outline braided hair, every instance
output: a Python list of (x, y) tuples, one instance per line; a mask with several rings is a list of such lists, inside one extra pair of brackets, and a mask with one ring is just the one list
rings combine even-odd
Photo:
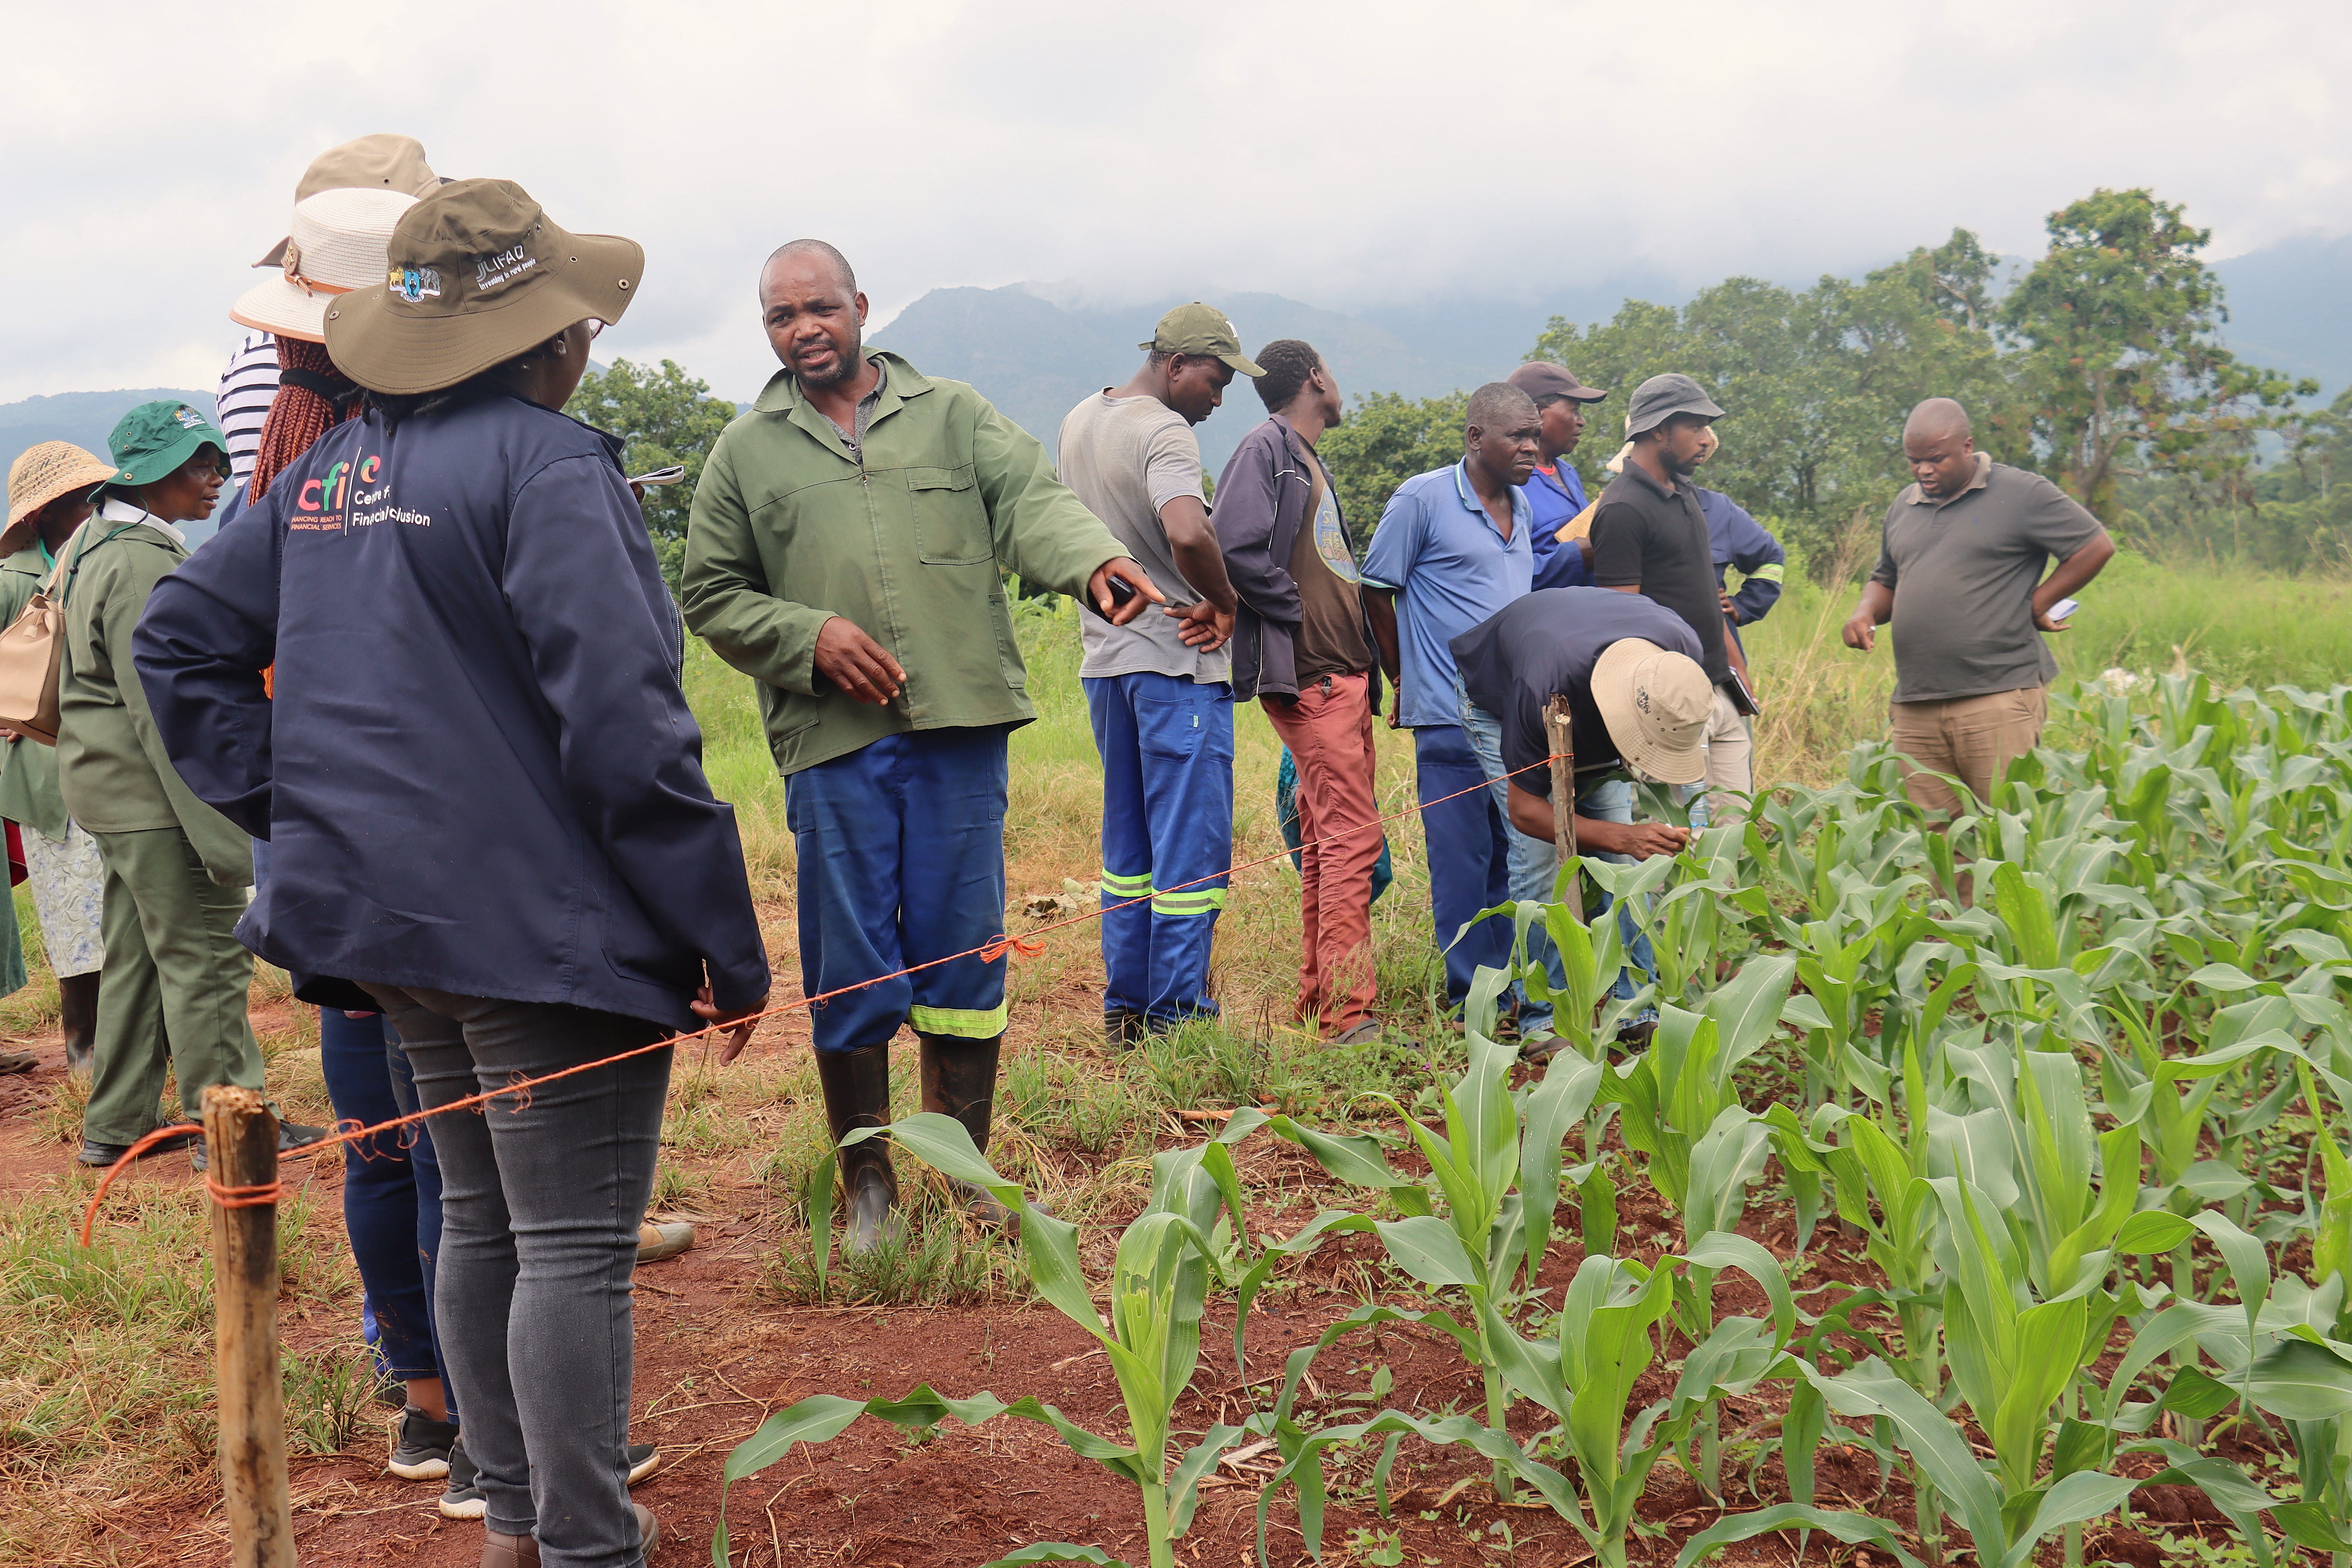
[(264, 496), (276, 477), (296, 461), (330, 428), (358, 413), (358, 388), (336, 369), (322, 344), (281, 336), (277, 342), (280, 385), (265, 420), (247, 493), (255, 500)]

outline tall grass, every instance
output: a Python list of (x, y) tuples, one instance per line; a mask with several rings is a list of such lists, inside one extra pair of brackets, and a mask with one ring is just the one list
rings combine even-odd
[[(2063, 679), (2092, 679), (2113, 668), (2144, 676), (2183, 668), (2201, 669), (2222, 689), (2288, 684), (2319, 688), (2352, 675), (2352, 580), (2311, 576), (2289, 578), (2230, 567), (2207, 573), (2175, 570), (2125, 549), (2080, 596), (2083, 605), (2065, 634), (2050, 637)], [(1895, 678), (1893, 634), (1883, 627), (1875, 652), (1865, 656), (1844, 647), (1840, 628), (1853, 610), (1862, 581), (1826, 590), (1792, 570), (1786, 591), (1765, 621), (1742, 632), (1763, 703), (1756, 728), (1756, 778), (1818, 784), (1843, 770), (1843, 754), (1855, 741), (1884, 735)]]

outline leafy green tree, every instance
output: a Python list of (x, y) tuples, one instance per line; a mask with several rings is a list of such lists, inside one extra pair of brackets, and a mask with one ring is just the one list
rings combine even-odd
[(2099, 191), (2049, 217), (2050, 249), (2000, 305), (2000, 322), (2022, 351), (2021, 371), (2036, 411), (2035, 434), (2049, 453), (2054, 478), (2092, 510), (2104, 516), (2116, 499), (2117, 480), (2137, 473), (2172, 473), (2205, 479), (2242, 472), (2253, 458), (2252, 444), (2236, 437), (2282, 422), (2296, 398), (2315, 395), (2318, 384), (2244, 364), (2215, 339), (2227, 316), (2220, 282), (2200, 257), (2211, 231), (2189, 226), (2179, 205), (2158, 200), (2148, 190)]
[(1568, 364), (1587, 382), (1612, 388), (1576, 459), (1591, 490), (1604, 484), (1633, 389), (1651, 376), (1674, 370), (1693, 375), (1726, 410), (1720, 450), (1701, 474), (1701, 482), (1732, 496), (1816, 563), (1828, 561), (1840, 531), (1870, 521), (1908, 478), (1898, 446), (1901, 425), (1910, 407), (1927, 395), (1954, 395), (1979, 414), (1981, 442), (2010, 461), (2025, 456), (2025, 423), (2010, 413), (2013, 398), (1999, 346), (1988, 327), (1994, 263), (1971, 234), (1957, 229), (1949, 240), (1858, 282), (1826, 276), (1802, 292), (1740, 277), (1707, 289), (1681, 309), (1629, 300), (1612, 321), (1582, 328), (1555, 317), (1529, 355)]
[(1316, 451), (1333, 475), (1340, 501), (1360, 548), (1368, 542), (1393, 492), (1405, 479), (1461, 460), (1468, 394), (1460, 392), (1412, 402), (1394, 393), (1376, 393), (1360, 397), (1344, 423), (1322, 436)]
[(566, 413), (625, 439), (624, 466), (631, 475), (673, 465), (684, 465), (687, 477), (677, 485), (646, 489), (643, 511), (666, 577), (674, 592), (678, 584), (688, 523), (695, 489), (712, 443), (738, 412), (731, 402), (712, 396), (708, 384), (691, 376), (673, 361), (665, 359), (656, 370), (617, 358), (606, 372), (588, 374), (566, 406)]

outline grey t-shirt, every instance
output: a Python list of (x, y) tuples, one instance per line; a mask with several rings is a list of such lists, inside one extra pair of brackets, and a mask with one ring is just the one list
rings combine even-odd
[[(1065, 417), (1059, 435), (1059, 477), (1145, 568), (1171, 607), (1191, 605), (1202, 597), (1176, 568), (1159, 509), (1179, 496), (1202, 497), (1202, 471), (1196, 437), (1183, 417), (1152, 396), (1112, 397), (1108, 391), (1088, 396)], [(1182, 644), (1177, 620), (1149, 605), (1126, 626), (1113, 626), (1093, 614), (1080, 615), (1084, 679), (1147, 672), (1218, 682), (1231, 680), (1231, 656), (1224, 647), (1204, 655)]]
[(1994, 462), (1979, 452), (1976, 478), (1958, 494), (1939, 502), (1913, 484), (1896, 497), (1885, 520), (1883, 553), (1871, 577), (1895, 593), (1891, 624), (1897, 676), (1895, 702), (1948, 700), (2047, 685), (2057, 665), (2033, 622), (2031, 597), (2053, 560), (2064, 560), (2105, 531), (2096, 519), (2047, 479)]

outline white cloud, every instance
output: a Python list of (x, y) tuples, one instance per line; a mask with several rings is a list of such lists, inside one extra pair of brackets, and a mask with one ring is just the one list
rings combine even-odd
[(11, 56), (94, 68), (18, 71), (0, 109), (9, 174), (0, 276), (9, 303), (0, 396), (121, 385), (208, 385), (235, 331), (225, 317), (255, 255), (283, 231), (293, 181), (313, 153), (354, 134), (396, 129), (420, 137), (441, 173), (515, 178), (568, 227), (631, 234), (648, 248), (646, 295), (599, 352), (678, 358), (728, 393), (747, 396), (772, 368), (750, 300), (758, 258), (782, 238), (818, 233), (843, 246), (883, 316), (934, 286), (1053, 279), (1100, 298), (1265, 289), (1339, 309), (1471, 293), (1527, 299), (1646, 266), (1691, 283), (1741, 271), (1787, 278), (1873, 264), (1965, 224), (2003, 252), (2037, 252), (2044, 214), (2098, 185), (2147, 184), (2189, 206), (2225, 256), (2305, 230), (2352, 230), (2352, 111), (2332, 86), (2352, 76), (2352, 27), (2329, 0), (2241, 6), (2009, 0), (1963, 5), (1528, 3), (1446, 6), (1215, 0), (1173, 7), (935, 0), (852, 8), (765, 3), (327, 7), (270, 0), (203, 11), (142, 3), (11, 9)]

